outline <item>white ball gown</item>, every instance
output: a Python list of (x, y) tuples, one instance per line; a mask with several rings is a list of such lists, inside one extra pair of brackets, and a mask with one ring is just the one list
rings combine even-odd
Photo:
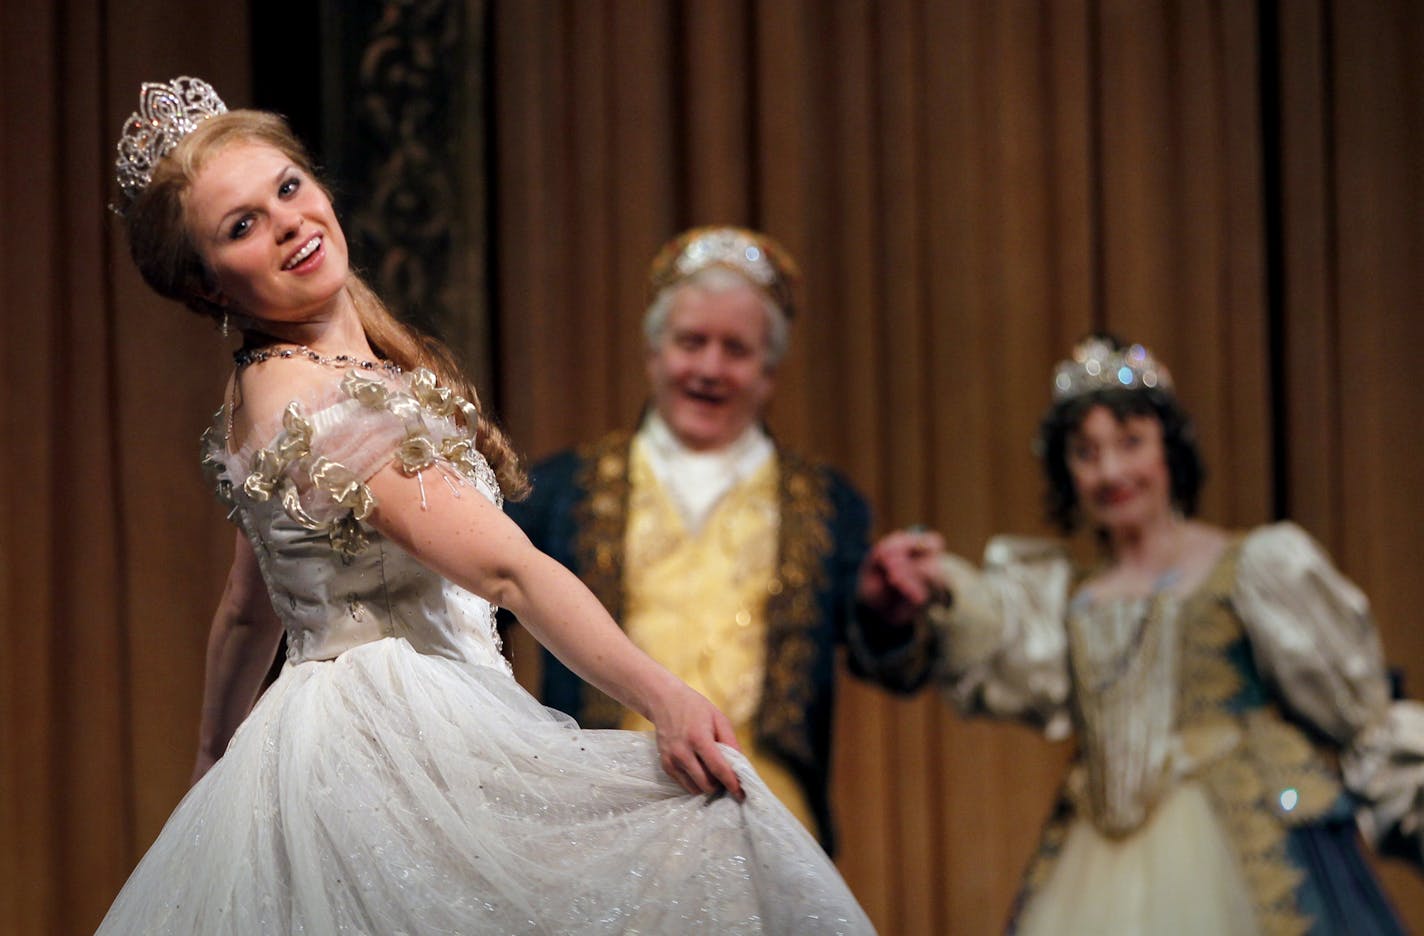
[(688, 795), (661, 770), (653, 737), (642, 733), (584, 730), (523, 692), (498, 649), (491, 606), (426, 569), (363, 521), (373, 504), (363, 481), (394, 458), (423, 484), (449, 484), (463, 496), (500, 497), (492, 473), (455, 415), (466, 403), (437, 386), (428, 371), (402, 374), (338, 367), (322, 390), (292, 404), (264, 444), (229, 453), (222, 414), (204, 442), (205, 462), (253, 547), (288, 638), (288, 663), (234, 736), (222, 759), (187, 794), (114, 902), (99, 933), (199, 934), (754, 933), (872, 933), (872, 926), (825, 854), (740, 757), (728, 751), (746, 792), (746, 800)]

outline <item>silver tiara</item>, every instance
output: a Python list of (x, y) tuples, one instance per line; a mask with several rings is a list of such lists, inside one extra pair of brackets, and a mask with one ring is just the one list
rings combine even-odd
[(156, 164), (205, 119), (227, 112), (227, 108), (210, 84), (200, 79), (184, 76), (165, 83), (144, 83), (141, 87), (139, 109), (126, 120), (117, 145), (116, 180), (126, 200), (132, 201), (148, 186)]
[(650, 270), (650, 297), (706, 269), (719, 266), (731, 269), (768, 294), (788, 317), (794, 313), (793, 285), (800, 277), (798, 267), (783, 247), (767, 235), (749, 229), (730, 226), (702, 226), (685, 231), (664, 245), (652, 262)]
[(1071, 358), (1056, 365), (1053, 386), (1053, 400), (1057, 402), (1092, 392), (1111, 388), (1172, 390), (1172, 380), (1169, 372), (1144, 346), (1137, 344), (1118, 349), (1109, 342), (1099, 338), (1089, 338), (1075, 347)]
[(768, 288), (776, 279), (778, 275), (759, 245), (751, 237), (740, 231), (724, 228), (707, 232), (689, 242), (675, 262), (676, 272), (682, 277), (687, 277), (707, 267), (722, 264), (735, 267), (754, 282)]

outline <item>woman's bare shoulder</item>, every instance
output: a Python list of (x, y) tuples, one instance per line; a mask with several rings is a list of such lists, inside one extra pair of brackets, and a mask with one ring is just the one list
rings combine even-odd
[(232, 407), (232, 434), (238, 447), (272, 432), (280, 424), (287, 408), (294, 403), (311, 408), (340, 384), (342, 373), (327, 365), (300, 357), (282, 358), (274, 357), (242, 366), (235, 372), (229, 395)]

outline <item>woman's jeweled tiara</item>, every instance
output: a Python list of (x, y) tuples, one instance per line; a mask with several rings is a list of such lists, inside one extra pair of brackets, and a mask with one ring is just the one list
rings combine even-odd
[(139, 109), (126, 120), (118, 140), (115, 172), (117, 183), (126, 200), (131, 202), (148, 186), (156, 164), (204, 120), (226, 112), (227, 108), (212, 86), (198, 78), (183, 76), (164, 83), (144, 83), (141, 87)]
[(1115, 349), (1111, 343), (1101, 338), (1088, 338), (1076, 346), (1070, 359), (1060, 362), (1055, 369), (1053, 384), (1053, 399), (1055, 403), (1096, 391), (1113, 388), (1126, 389), (1158, 389), (1169, 392), (1173, 386), (1170, 372), (1141, 343)]

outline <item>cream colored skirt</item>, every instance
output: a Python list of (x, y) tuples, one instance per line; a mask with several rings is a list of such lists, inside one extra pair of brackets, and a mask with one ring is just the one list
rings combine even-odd
[(1126, 839), (1115, 840), (1105, 837), (1084, 817), (1074, 822), (1048, 882), (1028, 900), (1017, 931), (1025, 936), (1088, 934), (1095, 936), (1161, 936), (1165, 934), (1221, 934), (1225, 936), (1250, 936), (1259, 932), (1241, 870), (1218, 819), (1200, 785), (1184, 781), (1161, 802), (1143, 827)]

